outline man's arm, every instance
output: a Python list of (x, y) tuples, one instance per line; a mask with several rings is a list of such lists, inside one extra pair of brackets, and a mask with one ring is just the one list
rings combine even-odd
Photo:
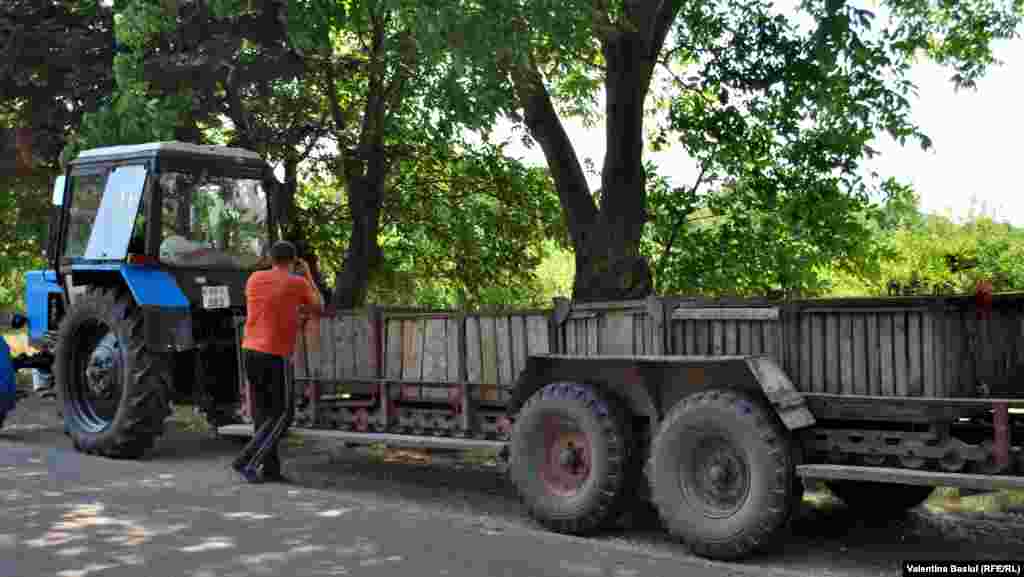
[(305, 261), (300, 259), (296, 267), (301, 274), (304, 281), (304, 286), (303, 301), (300, 307), (300, 313), (319, 317), (324, 316), (324, 309), (320, 292), (313, 279), (308, 265)]

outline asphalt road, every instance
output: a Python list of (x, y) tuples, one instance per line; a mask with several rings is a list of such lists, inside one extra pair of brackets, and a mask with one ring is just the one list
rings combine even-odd
[(297, 485), (244, 486), (226, 467), (242, 446), (237, 439), (215, 439), (168, 422), (168, 431), (152, 454), (142, 461), (120, 461), (84, 456), (72, 450), (51, 400), (25, 399), (0, 431), (0, 577), (157, 576), (222, 577), (237, 575), (317, 576), (321, 575), (468, 576), (713, 576), (768, 575), (854, 577), (899, 576), (902, 559), (1024, 559), (1024, 508), (997, 514), (967, 514), (920, 508), (897, 520), (870, 522), (835, 501), (807, 499), (778, 544), (742, 563), (716, 563), (697, 558), (667, 535), (650, 513), (627, 516), (618, 527), (586, 540), (545, 532), (527, 517), (507, 481), (492, 462), (437, 452), (427, 459), (310, 443), (290, 444), (284, 450), (286, 472), (297, 479)]
[(342, 494), (297, 486), (269, 484), (257, 486), (240, 484), (218, 461), (190, 464), (162, 461), (134, 462), (92, 458), (64, 448), (45, 448), (0, 441), (0, 575), (7, 577), (159, 576), (222, 577), (252, 575), (425, 577), (429, 576), (616, 577), (686, 575), (696, 577), (747, 574), (741, 569), (687, 557), (641, 553), (604, 542), (573, 538), (421, 508), (360, 500)]

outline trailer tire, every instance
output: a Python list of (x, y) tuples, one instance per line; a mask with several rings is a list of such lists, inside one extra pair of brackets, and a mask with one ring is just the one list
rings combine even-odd
[(606, 526), (615, 520), (627, 487), (625, 467), (628, 461), (631, 435), (621, 405), (591, 386), (572, 383), (556, 383), (548, 385), (530, 397), (519, 412), (513, 428), (509, 453), (509, 474), (521, 500), (535, 520), (548, 529), (561, 533), (584, 535)]
[(787, 431), (772, 410), (759, 400), (729, 390), (712, 390), (694, 394), (680, 401), (664, 419), (653, 442), (648, 470), (653, 500), (668, 531), (698, 555), (719, 560), (735, 560), (748, 556), (775, 538), (788, 521), (793, 507), (795, 467)]
[[(93, 288), (81, 297), (61, 323), (55, 357), (54, 373), (63, 411), (65, 432), (71, 437), (74, 447), (81, 452), (115, 458), (138, 458), (154, 445), (155, 441), (163, 432), (164, 420), (170, 413), (167, 398), (170, 380), (166, 357), (147, 350), (143, 336), (143, 322), (141, 312), (126, 292)], [(87, 397), (91, 394), (101, 394), (107, 402), (102, 404)]]
[(841, 481), (828, 481), (826, 484), (832, 494), (844, 502), (848, 508), (873, 518), (897, 518), (926, 501), (935, 488), (928, 486), (862, 481)]

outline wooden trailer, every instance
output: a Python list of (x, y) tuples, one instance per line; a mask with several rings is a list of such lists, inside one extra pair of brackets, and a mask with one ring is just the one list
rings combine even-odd
[[(319, 337), (301, 343), (293, 362), (300, 406), (295, 431), (349, 442), (449, 448), (493, 447), (506, 449), (509, 473), (532, 517), (553, 530), (583, 535), (602, 526), (639, 498), (651, 498), (671, 532), (702, 556), (732, 560), (754, 552), (786, 523), (807, 479), (826, 480), (835, 493), (854, 507), (900, 511), (923, 502), (935, 485), (974, 488), (1024, 487), (1021, 440), (1024, 394), (1015, 380), (1024, 374), (1024, 295), (996, 295), (989, 305), (966, 296), (785, 301), (719, 300), (655, 297), (637, 301), (580, 304), (558, 299), (551, 310), (487, 313), (403, 310), (374, 307), (341, 313), (320, 323)], [(251, 425), (222, 427), (223, 434), (251, 434)]]

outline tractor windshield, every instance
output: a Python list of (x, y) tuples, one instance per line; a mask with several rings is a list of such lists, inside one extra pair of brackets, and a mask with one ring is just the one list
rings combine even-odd
[(251, 269), (257, 266), (265, 251), (268, 233), (266, 193), (260, 180), (203, 175), (181, 172), (165, 172), (157, 179), (162, 191), (162, 233), (160, 249), (160, 261), (174, 266), (208, 268), (232, 268)]

